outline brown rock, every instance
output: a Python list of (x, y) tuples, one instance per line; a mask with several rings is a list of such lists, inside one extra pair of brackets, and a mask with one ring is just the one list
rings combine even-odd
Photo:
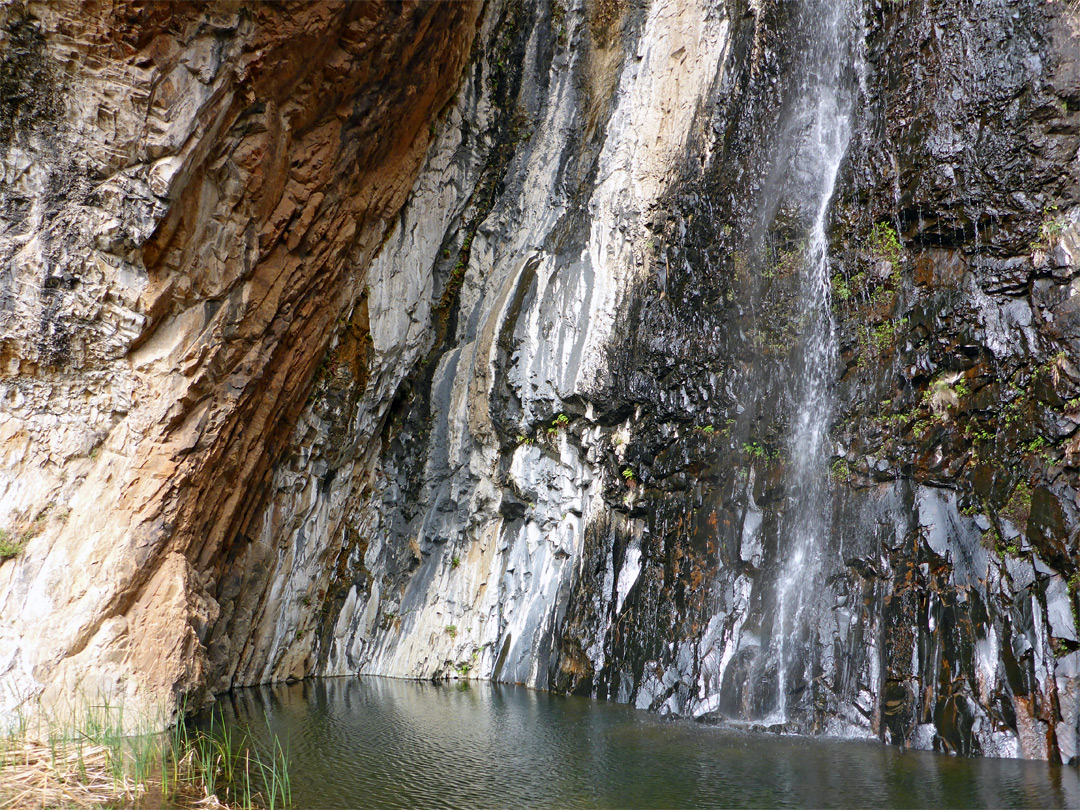
[(148, 709), (205, 688), (207, 637), (220, 611), (211, 585), (224, 580), (267, 496), (265, 483), (295, 424), (335, 324), (363, 292), (365, 268), (410, 188), (428, 144), (428, 123), (454, 91), (473, 38), (479, 3), (36, 3), (0, 9), (0, 28), (26, 32), (28, 67), (48, 97), (41, 104), (6, 115), (11, 137), (0, 144), (0, 211), (21, 213), (23, 225), (0, 234), (0, 256), (23, 289), (11, 310), (0, 310), (1, 384), (7, 404), (0, 415), (0, 527), (55, 505), (46, 526), (19, 557), (0, 566), (2, 707), (43, 690), (47, 698), (68, 694), (76, 676), (87, 691), (119, 692)]

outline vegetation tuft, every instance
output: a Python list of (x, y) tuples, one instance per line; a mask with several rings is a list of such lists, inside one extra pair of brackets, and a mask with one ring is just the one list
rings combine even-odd
[(867, 245), (870, 251), (876, 258), (885, 260), (895, 264), (901, 259), (903, 249), (897, 232), (891, 224), (885, 222), (875, 224), (870, 234)]
[(226, 725), (212, 715), (208, 730), (192, 730), (182, 720), (163, 733), (148, 725), (133, 730), (124, 723), (123, 708), (107, 705), (88, 706), (82, 716), (63, 721), (40, 710), (31, 721), (22, 717), (0, 740), (0, 809), (102, 806), (144, 808), (237, 808), (241, 810), (288, 808), (292, 802), (287, 753), (276, 736), (270, 746), (259, 746), (246, 732)]
[(0, 561), (15, 557), (21, 553), (25, 545), (26, 540), (19, 536), (14, 536), (6, 530), (0, 528)]

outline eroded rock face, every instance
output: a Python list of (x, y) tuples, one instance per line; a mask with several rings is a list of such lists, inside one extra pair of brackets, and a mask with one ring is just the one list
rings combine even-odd
[[(632, 702), (642, 708), (886, 739), (899, 744), (989, 755), (1075, 757), (1075, 547), (1072, 498), (1073, 472), (1049, 460), (1072, 430), (1064, 404), (1072, 346), (1034, 328), (1032, 299), (1054, 274), (1040, 254), (1060, 252), (1059, 291), (1077, 271), (1069, 247), (1078, 172), (1074, 18), (1063, 9), (995, 4), (974, 13), (944, 2), (854, 9), (856, 120), (829, 222), (839, 401), (830, 446), (832, 532), (821, 540), (817, 593), (796, 639), (800, 664), (780, 674), (765, 652), (782, 633), (774, 603), (791, 514), (789, 439), (799, 385), (798, 272), (806, 232), (792, 201), (764, 202), (799, 80), (807, 27), (790, 5), (655, 3), (644, 9), (618, 4), (557, 5), (524, 15), (510, 7), (495, 44), (484, 46), (459, 98), (461, 118), (480, 127), (444, 130), (396, 236), (372, 300), (391, 300), (391, 290), (425, 290), (424, 267), (433, 267), (435, 313), (449, 288), (459, 303), (400, 390), (374, 476), (352, 485), (334, 577), (318, 580), (319, 562), (293, 566), (309, 584), (291, 598), (323, 603), (312, 626), (319, 672), (503, 679)], [(1052, 379), (1060, 402), (1025, 414), (1025, 430), (1044, 426), (1046, 446), (995, 427), (974, 460), (967, 408), (995, 415), (1014, 397), (1002, 386), (980, 394), (960, 380), (980, 354)], [(534, 124), (506, 165), (481, 80), (515, 87), (516, 110)], [(972, 267), (1009, 267), (1005, 295), (965, 287)], [(1009, 513), (1010, 492), (1026, 480), (1037, 522)], [(501, 194), (477, 211), (494, 166)], [(997, 475), (997, 501), (976, 494)], [(524, 70), (497, 73), (500, 53)], [(1015, 566), (1031, 571), (1030, 582), (1010, 579)], [(1032, 542), (994, 541), (991, 530)], [(434, 194), (461, 188), (449, 206)]]
[(301, 411), (335, 325), (364, 291), (366, 268), (411, 186), (430, 137), (429, 125), (455, 89), (475, 31), (477, 4), (14, 3), (3, 7), (1, 151), (4, 227), (0, 239), (0, 400), (0, 526), (26, 547), (0, 568), (2, 705), (45, 691), (45, 701), (104, 691), (138, 706), (157, 706), (204, 687), (215, 664), (205, 645), (222, 612), (224, 573), (242, 548), (261, 541), (253, 527), (265, 508), (269, 481)]
[[(928, 1), (843, 5), (844, 48), (816, 50), (816, 4), (698, 0), (491, 2), (484, 4), (233, 6), (101, 6), (88, 15), (49, 5), (5, 8), (4, 86), (52, 86), (53, 95), (5, 92), (1, 300), (0, 525), (32, 537), (23, 553), (0, 566), (4, 698), (71, 692), (77, 673), (92, 673), (92, 686), (143, 698), (318, 674), (490, 678), (632, 702), (640, 708), (970, 753), (1070, 760), (1080, 752), (1080, 643), (1077, 631), (1077, 352), (1072, 305), (1080, 264), (1080, 24), (1068, 3)], [(793, 453), (806, 329), (801, 270), (807, 260), (806, 115), (819, 51), (842, 55), (835, 74), (851, 101), (851, 129), (826, 217), (836, 400), (822, 464), (832, 476), (804, 614), (795, 624), (776, 618), (799, 503)]]

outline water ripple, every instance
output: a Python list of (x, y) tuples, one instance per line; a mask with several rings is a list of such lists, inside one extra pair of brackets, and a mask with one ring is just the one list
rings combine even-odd
[(227, 722), (243, 726), (267, 741), (272, 731), (287, 745), (295, 806), (302, 808), (442, 808), (895, 807), (1080, 807), (1080, 780), (1075, 769), (1008, 760), (966, 759), (921, 752), (904, 752), (874, 743), (782, 737), (661, 719), (623, 706), (576, 698), (564, 698), (515, 687), (478, 684), (456, 686), (388, 680), (346, 678), (236, 691), (220, 703)]

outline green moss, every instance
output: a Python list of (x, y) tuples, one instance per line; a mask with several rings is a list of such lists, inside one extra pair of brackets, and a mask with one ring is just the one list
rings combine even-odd
[(895, 321), (886, 321), (873, 327), (865, 326), (858, 330), (859, 363), (860, 367), (867, 360), (879, 358), (887, 354), (896, 344), (899, 328), (907, 324), (906, 318)]
[(1026, 530), (1031, 511), (1031, 491), (1026, 481), (1021, 480), (1014, 489), (1005, 505), (1000, 509), (1000, 515), (1010, 521), (1023, 534)]
[(875, 353), (879, 355), (883, 354), (893, 343), (895, 339), (895, 325), (891, 322), (886, 322), (877, 326), (874, 331), (872, 339)]
[(776, 250), (771, 260), (766, 265), (762, 271), (762, 277), (768, 279), (779, 277), (786, 278), (795, 275), (804, 261), (805, 249), (804, 243), (800, 242), (786, 249), (782, 247)]
[(892, 309), (892, 305), (895, 295), (894, 291), (888, 286), (883, 285), (875, 288), (870, 298), (870, 305), (873, 309), (878, 310)]
[(832, 478), (839, 482), (845, 482), (849, 480), (851, 476), (851, 471), (849, 463), (846, 459), (840, 458), (833, 462), (830, 470)]
[(844, 302), (848, 301), (852, 295), (851, 289), (847, 281), (841, 273), (835, 273), (831, 280), (831, 285), (834, 297)]
[(1002, 556), (1002, 550), (1000, 546), (1000, 536), (996, 527), (992, 524), (990, 528), (981, 535), (980, 540), (983, 547)]

